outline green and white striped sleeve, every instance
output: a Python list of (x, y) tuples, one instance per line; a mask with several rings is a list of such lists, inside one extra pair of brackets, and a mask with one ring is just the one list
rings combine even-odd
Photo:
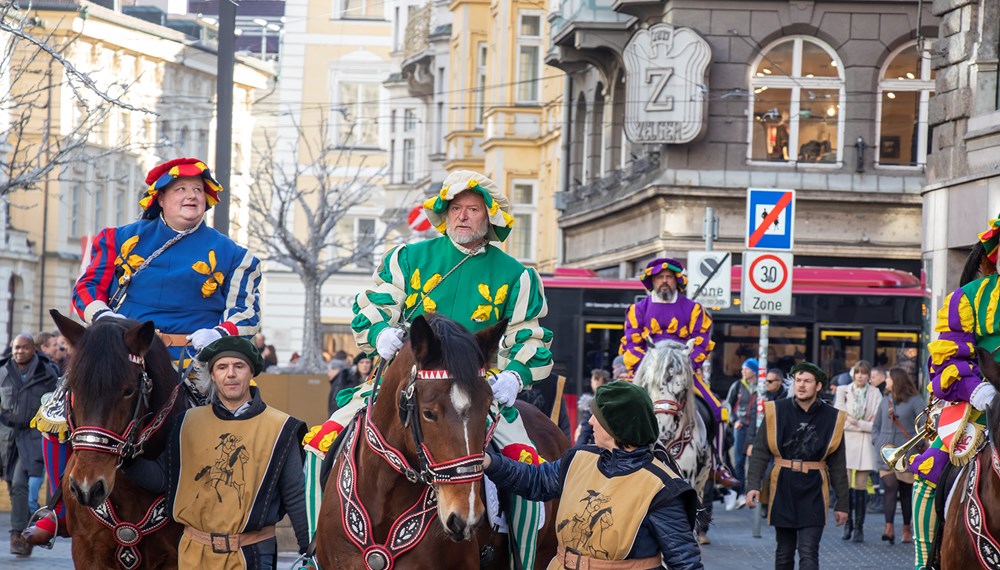
[(498, 364), (501, 369), (516, 372), (520, 377), (525, 388), (549, 376), (552, 368), (552, 355), (549, 348), (552, 340), (552, 332), (540, 326), (539, 319), (547, 315), (547, 306), (540, 277), (534, 269), (527, 268), (520, 275), (506, 306), (504, 316), (510, 319), (498, 353)]
[(406, 280), (403, 268), (406, 262), (405, 247), (401, 246), (393, 249), (384, 256), (382, 261), (373, 274), (374, 287), (363, 291), (356, 296), (353, 308), (354, 317), (351, 324), (355, 340), (360, 349), (369, 354), (375, 352), (375, 341), (384, 328), (398, 326), (406, 294)]

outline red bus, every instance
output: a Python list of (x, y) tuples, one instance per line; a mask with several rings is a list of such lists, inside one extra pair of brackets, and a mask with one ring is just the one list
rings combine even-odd
[[(916, 380), (921, 381), (928, 326), (926, 311), (929, 293), (922, 279), (906, 271), (892, 269), (802, 266), (793, 268), (793, 315), (770, 318), (769, 364), (788, 370), (796, 361), (809, 360), (818, 364), (831, 376), (846, 371), (861, 358), (886, 369), (898, 365), (910, 370)], [(610, 370), (622, 336), (625, 311), (629, 305), (647, 294), (638, 280), (601, 279), (587, 269), (558, 269), (554, 274), (542, 276), (548, 302), (548, 314), (541, 324), (553, 331), (554, 374), (567, 376), (567, 393), (580, 394), (589, 383), (589, 371), (597, 367)], [(713, 338), (716, 344), (710, 363), (710, 380), (714, 391), (723, 397), (747, 357), (757, 358), (759, 339), (759, 316), (739, 312), (741, 266), (732, 266), (732, 307), (723, 309), (708, 307), (714, 319)]]

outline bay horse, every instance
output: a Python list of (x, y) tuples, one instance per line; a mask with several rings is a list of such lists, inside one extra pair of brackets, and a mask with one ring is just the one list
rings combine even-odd
[[(354, 428), (340, 435), (345, 438), (325, 487), (316, 531), (317, 559), (321, 569), (490, 568), (508, 568), (506, 535), (493, 532), (485, 514), (481, 464), (489, 438), (487, 419), (493, 396), (482, 370), (494, 357), (507, 324), (505, 320), (474, 335), (456, 322), (439, 315), (417, 317), (411, 324), (409, 339), (384, 372), (377, 399), (354, 420)], [(520, 401), (516, 406), (540, 455), (548, 461), (558, 459), (569, 446), (567, 438), (542, 412)], [(545, 505), (545, 524), (540, 531), (535, 568), (544, 569), (556, 551), (554, 524), (557, 504), (554, 500)]]
[(123, 460), (139, 456), (153, 460), (163, 451), (172, 420), (184, 410), (185, 402), (169, 352), (156, 333), (153, 322), (139, 323), (129, 319), (105, 318), (86, 328), (52, 309), (51, 314), (59, 330), (75, 350), (66, 373), (70, 400), (67, 406), (73, 450), (61, 482), (68, 530), (72, 538), (72, 556), (75, 567), (89, 569), (177, 569), (177, 552), (182, 526), (172, 521), (164, 500), (131, 482), (120, 470)]
[[(940, 551), (940, 570), (1000, 567), (1000, 544), (996, 539), (1000, 534), (1000, 450), (997, 446), (997, 439), (1000, 432), (1000, 405), (995, 397), (988, 410), (988, 428), (989, 442), (966, 467), (955, 481), (954, 493), (946, 513)], [(977, 346), (976, 351), (981, 372), (987, 381), (1000, 391), (1000, 365), (987, 350)]]
[(657, 343), (648, 350), (636, 371), (633, 382), (646, 390), (654, 404), (654, 411), (659, 427), (659, 441), (675, 461), (681, 475), (695, 491), (702, 504), (707, 504), (703, 497), (711, 469), (711, 452), (708, 445), (706, 420), (699, 417), (694, 386), (694, 374), (689, 359), (690, 348), (684, 344), (670, 340), (665, 340)]

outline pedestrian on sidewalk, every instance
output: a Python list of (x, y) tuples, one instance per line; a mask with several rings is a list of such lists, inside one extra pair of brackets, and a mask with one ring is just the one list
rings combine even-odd
[(874, 453), (872, 446), (872, 434), (873, 424), (882, 396), (878, 389), (870, 384), (872, 366), (866, 361), (862, 360), (857, 362), (853, 368), (853, 381), (849, 384), (838, 387), (836, 396), (835, 407), (846, 413), (845, 436), (845, 453), (850, 482), (850, 489), (848, 517), (842, 539), (859, 543), (864, 542), (863, 529), (867, 509), (869, 473), (875, 468)]
[(896, 367), (890, 370), (886, 382), (886, 394), (881, 403), (873, 425), (873, 442), (884, 494), (883, 510), (885, 518), (885, 525), (881, 540), (895, 544), (894, 524), (897, 496), (902, 509), (903, 522), (902, 543), (912, 543), (911, 521), (912, 517), (912, 494), (914, 475), (910, 471), (896, 472), (883, 460), (880, 450), (887, 445), (898, 447), (911, 438), (916, 429), (915, 423), (917, 415), (923, 410), (925, 404), (909, 374), (902, 368)]
[(741, 366), (741, 377), (730, 386), (726, 399), (732, 411), (734, 444), (733, 445), (733, 462), (735, 470), (734, 474), (739, 482), (736, 491), (735, 501), (729, 499), (731, 494), (726, 495), (726, 510), (730, 511), (745, 505), (746, 457), (746, 449), (751, 441), (747, 441), (748, 425), (747, 419), (757, 388), (758, 361), (753, 358), (747, 358)]
[(773, 460), (774, 467), (770, 475), (771, 502), (768, 511), (768, 523), (775, 527), (777, 543), (775, 558), (775, 570), (793, 570), (795, 566), (795, 551), (799, 550), (799, 570), (815, 570), (819, 568), (819, 543), (826, 523), (829, 498), (829, 481), (834, 485), (837, 497), (834, 515), (837, 526), (846, 523), (848, 489), (843, 442), (845, 415), (818, 398), (827, 380), (826, 374), (814, 363), (802, 362), (793, 367), (793, 397), (764, 403), (764, 420), (756, 433), (747, 479), (747, 506), (754, 509), (759, 501), (762, 479), (768, 463)]

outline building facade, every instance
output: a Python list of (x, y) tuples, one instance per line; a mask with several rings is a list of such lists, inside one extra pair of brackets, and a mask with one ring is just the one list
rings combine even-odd
[[(193, 42), (182, 33), (87, 2), (57, 1), (32, 4), (33, 33), (45, 32), (51, 45), (58, 46), (75, 69), (89, 75), (97, 90), (132, 107), (104, 104), (96, 92), (85, 89), (71, 72), (21, 43), (9, 62), (10, 98), (34, 97), (35, 105), (24, 104), (10, 109), (15, 122), (23, 120), (28, 128), (16, 141), (7, 141), (14, 161), (30, 160), (50, 137), (60, 137), (63, 145), (79, 141), (79, 151), (31, 190), (12, 191), (3, 221), (5, 240), (0, 259), (0, 342), (16, 334), (53, 328), (47, 312), (51, 307), (69, 313), (72, 289), (88, 256), (90, 239), (103, 228), (127, 223), (137, 218), (146, 172), (157, 164), (179, 156), (198, 156), (214, 162), (215, 124), (216, 57), (213, 45)], [(268, 65), (239, 58), (234, 71), (234, 173), (247, 172), (253, 120), (252, 109), (256, 91), (264, 88), (273, 73)], [(228, 191), (237, 197), (246, 194), (246, 184), (236, 174)]]
[(935, 15), (940, 18), (939, 40), (930, 47), (934, 56), (933, 65), (937, 71), (936, 84), (937, 94), (931, 101), (929, 118), (934, 134), (924, 195), (924, 260), (932, 290), (932, 309), (937, 310), (946, 295), (959, 285), (958, 279), (970, 247), (977, 239), (977, 234), (985, 230), (990, 219), (1000, 217), (1000, 163), (996, 160), (1000, 149), (1000, 90), (998, 86), (998, 52), (1000, 48), (1000, 1), (996, 0), (934, 2)]
[(560, 197), (563, 262), (615, 277), (632, 277), (651, 258), (703, 249), (705, 207), (713, 207), (720, 223), (715, 248), (733, 252), (737, 264), (745, 242), (747, 187), (796, 189), (795, 244), (797, 265), (868, 265), (920, 271), (921, 190), (929, 145), (928, 102), (934, 90), (934, 70), (922, 48), (937, 35), (937, 22), (927, 3), (918, 15), (919, 2), (789, 2), (565, 0), (551, 16), (553, 49), (546, 62), (568, 72), (567, 168)]

